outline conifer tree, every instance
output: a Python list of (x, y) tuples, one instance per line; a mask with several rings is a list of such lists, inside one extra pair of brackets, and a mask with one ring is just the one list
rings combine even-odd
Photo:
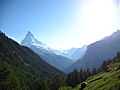
[(62, 75), (57, 74), (53, 79), (50, 86), (51, 88), (51, 90), (57, 90), (61, 87), (65, 86), (65, 81), (64, 77), (60, 76)]

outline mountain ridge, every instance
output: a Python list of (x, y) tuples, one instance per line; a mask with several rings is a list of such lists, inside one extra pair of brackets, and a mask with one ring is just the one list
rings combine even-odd
[(87, 49), (86, 53), (83, 58), (78, 60), (65, 70), (70, 71), (74, 70), (74, 68), (77, 68), (79, 70), (80, 68), (85, 69), (90, 68), (90, 69), (94, 68), (98, 68), (102, 62), (104, 60), (111, 59), (116, 53), (116, 52), (120, 51), (120, 30), (118, 30), (109, 36), (105, 38), (95, 42), (91, 44), (87, 47)]
[(73, 48), (65, 50), (53, 50), (53, 51), (55, 54), (64, 56), (73, 60), (74, 62), (78, 60), (76, 59), (82, 58), (84, 55), (87, 49), (87, 45), (85, 45), (79, 48)]

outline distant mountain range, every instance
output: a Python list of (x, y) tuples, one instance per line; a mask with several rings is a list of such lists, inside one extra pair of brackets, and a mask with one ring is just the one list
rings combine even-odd
[(64, 68), (66, 68), (72, 64), (73, 62), (74, 61), (66, 57), (64, 57), (60, 55), (56, 55), (53, 51), (53, 50), (48, 47), (43, 43), (37, 40), (34, 36), (29, 30), (28, 33), (27, 33), (25, 38), (22, 40), (21, 45), (26, 46), (30, 48), (35, 52), (44, 60), (55, 67), (59, 69), (64, 71)]
[(64, 56), (65, 57), (72, 59), (71, 57), (76, 50), (78, 48), (70, 48), (72, 49), (62, 50), (53, 50), (55, 54)]
[(79, 60), (77, 59), (82, 59), (85, 54), (87, 49), (87, 45), (84, 45), (84, 46), (80, 48), (76, 48), (75, 52), (71, 55), (71, 59), (75, 61)]
[(87, 49), (87, 45), (82, 46), (84, 47), (78, 48), (73, 48), (66, 50), (53, 50), (55, 54), (64, 56), (65, 57), (72, 59), (74, 62), (78, 59), (82, 58), (84, 55)]
[(83, 69), (85, 69), (90, 68), (90, 69), (94, 68), (98, 68), (101, 64), (103, 61), (104, 60), (110, 59), (115, 56), (118, 51), (120, 51), (120, 30), (119, 30), (115, 32), (111, 35), (100, 40), (95, 42), (95, 43), (90, 44), (87, 48), (87, 50), (83, 58), (78, 60), (69, 67), (65, 69), (67, 70), (65, 71), (69, 71), (69, 72), (76, 68), (78, 69), (78, 70), (82, 68)]

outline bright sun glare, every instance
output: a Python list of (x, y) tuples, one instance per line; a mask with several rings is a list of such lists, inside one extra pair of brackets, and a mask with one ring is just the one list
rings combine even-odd
[[(115, 27), (116, 21), (116, 8), (114, 3), (113, 0), (87, 0), (85, 4), (84, 3), (82, 10), (83, 8), (82, 13), (82, 28), (85, 33), (83, 34), (88, 37), (86, 38), (84, 38), (86, 37), (82, 38), (86, 40), (82, 40), (86, 43), (90, 43), (102, 38), (102, 37), (110, 34), (114, 32), (113, 31), (117, 28)], [(89, 37), (89, 41), (88, 39)]]

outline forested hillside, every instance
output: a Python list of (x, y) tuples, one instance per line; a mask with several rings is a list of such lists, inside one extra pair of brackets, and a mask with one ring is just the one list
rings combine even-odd
[[(54, 81), (57, 77), (58, 79), (56, 82), (62, 83), (62, 80), (64, 80), (64, 78), (65, 74), (52, 66), (43, 60), (34, 52), (30, 49), (26, 47), (24, 47), (20, 45), (11, 39), (7, 37), (4, 33), (0, 32), (0, 90), (48, 90), (54, 87), (55, 86)], [(58, 89), (61, 86), (57, 86)], [(59, 76), (60, 78), (58, 78)], [(62, 77), (63, 79), (61, 79)], [(62, 85), (61, 83), (60, 85)]]

